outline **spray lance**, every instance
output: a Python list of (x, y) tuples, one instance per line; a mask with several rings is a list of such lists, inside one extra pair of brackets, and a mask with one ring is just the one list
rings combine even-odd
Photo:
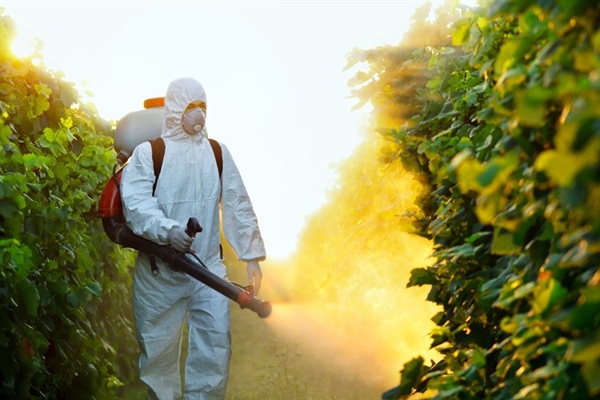
[[(100, 197), (98, 212), (103, 224), (104, 231), (111, 241), (124, 247), (137, 250), (165, 261), (172, 269), (186, 273), (240, 305), (243, 309), (247, 308), (257, 313), (259, 317), (264, 318), (268, 317), (272, 310), (271, 304), (254, 296), (252, 286), (244, 287), (234, 282), (225, 279), (210, 271), (204, 263), (194, 253), (189, 253), (195, 260), (190, 259), (185, 253), (180, 252), (169, 246), (161, 245), (136, 235), (127, 227), (123, 214), (119, 188), (122, 170), (133, 150), (140, 143), (160, 137), (162, 122), (164, 118), (164, 98), (145, 100), (144, 105), (145, 109), (127, 114), (117, 125), (114, 143), (115, 149), (118, 153), (113, 175), (106, 185)], [(203, 230), (196, 218), (189, 218), (185, 232), (192, 237)]]

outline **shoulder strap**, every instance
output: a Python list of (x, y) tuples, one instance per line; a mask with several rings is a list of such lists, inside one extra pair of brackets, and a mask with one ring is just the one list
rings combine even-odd
[[(165, 144), (163, 139), (159, 137), (157, 139), (150, 141), (152, 149), (152, 155), (155, 179), (153, 186), (153, 196), (155, 191), (158, 178), (160, 174), (165, 151)], [(209, 139), (211, 147), (213, 151), (219, 174), (219, 178), (221, 179), (223, 166), (222, 151), (221, 147), (217, 141), (213, 139)]]
[(217, 141), (213, 139), (209, 139), (215, 158), (217, 165), (220, 180), (222, 177), (223, 163), (222, 154), (222, 150), (220, 145)]
[(152, 194), (154, 197), (154, 194), (159, 176), (162, 168), (162, 164), (164, 156), (165, 148), (164, 140), (160, 137), (156, 139), (151, 141), (150, 142), (152, 149), (152, 155), (154, 171), (155, 178), (153, 186)]

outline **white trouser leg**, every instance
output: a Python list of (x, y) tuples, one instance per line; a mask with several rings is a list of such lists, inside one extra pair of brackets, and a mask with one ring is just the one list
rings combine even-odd
[(199, 282), (198, 287), (191, 299), (188, 306), (189, 350), (186, 362), (184, 400), (220, 400), (224, 398), (228, 376), (231, 353), (230, 318), (229, 304), (230, 300), (221, 294)]
[(141, 380), (149, 387), (149, 397), (161, 400), (170, 400), (178, 398), (181, 394), (181, 383), (179, 363), (181, 351), (181, 338), (187, 303), (186, 290), (189, 279), (171, 271), (161, 269), (159, 275), (154, 277), (151, 273), (150, 266), (143, 262), (137, 264), (134, 275), (134, 310), (138, 339), (141, 352), (139, 363)]

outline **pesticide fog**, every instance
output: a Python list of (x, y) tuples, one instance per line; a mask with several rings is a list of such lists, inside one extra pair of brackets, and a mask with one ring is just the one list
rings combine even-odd
[(399, 383), (399, 371), (405, 361), (422, 354), (427, 360), (436, 356), (428, 350), (430, 343), (429, 333), (434, 324), (429, 320), (437, 311), (433, 304), (425, 301), (428, 288), (406, 288), (411, 269), (427, 265), (433, 247), (429, 241), (409, 233), (411, 223), (406, 214), (416, 211), (415, 198), (425, 189), (412, 175), (403, 170), (399, 160), (381, 162), (383, 141), (372, 138), (362, 143), (354, 153), (338, 167), (339, 175), (336, 187), (331, 189), (325, 206), (310, 218), (300, 238), (297, 252), (286, 265), (266, 264), (264, 285), (259, 297), (273, 301), (273, 314), (264, 321), (281, 339), (298, 344), (305, 357), (312, 358), (316, 369), (325, 368), (336, 371), (350, 380), (373, 388), (374, 397)]
[[(377, 134), (372, 126), (362, 143), (351, 156), (339, 165), (337, 185), (329, 191), (327, 203), (309, 219), (299, 241), (298, 249), (287, 266), (265, 265), (266, 279), (261, 297), (273, 299), (273, 313), (265, 322), (282, 341), (297, 343), (304, 357), (311, 359), (315, 374), (331, 372), (344, 378), (338, 387), (356, 383), (359, 389), (368, 388), (364, 396), (350, 390), (351, 396), (341, 397), (337, 390), (332, 398), (380, 399), (382, 392), (396, 386), (404, 363), (420, 355), (427, 361), (440, 358), (438, 353), (429, 350), (431, 340), (429, 334), (435, 325), (430, 319), (440, 310), (426, 299), (429, 287), (406, 289), (411, 270), (431, 263), (432, 243), (411, 233), (413, 220), (408, 215), (420, 214), (415, 204), (417, 198), (427, 193), (428, 189), (412, 174), (405, 171), (397, 158), (397, 148)], [(404, 37), (401, 46), (410, 49), (442, 45), (448, 42), (455, 7), (448, 3), (432, 16), (430, 4), (426, 4), (414, 13), (413, 23)], [(377, 126), (402, 126), (405, 117), (420, 111), (399, 103), (386, 103), (373, 115)], [(381, 71), (391, 72), (388, 81), (424, 79), (418, 70), (412, 71), (409, 66), (419, 69), (418, 63), (386, 69), (382, 60)], [(328, 398), (312, 393), (307, 398)]]

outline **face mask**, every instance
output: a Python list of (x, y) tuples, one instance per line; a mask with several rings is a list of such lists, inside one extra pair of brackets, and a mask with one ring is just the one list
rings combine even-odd
[(193, 135), (197, 134), (201, 131), (205, 124), (205, 113), (201, 108), (197, 107), (190, 110), (184, 112), (182, 119), (182, 126), (186, 133)]

